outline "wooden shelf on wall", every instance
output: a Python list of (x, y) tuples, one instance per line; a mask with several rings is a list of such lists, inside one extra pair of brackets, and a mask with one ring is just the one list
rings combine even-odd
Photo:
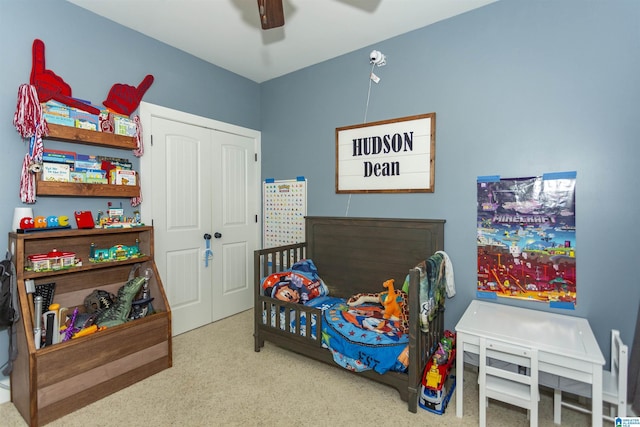
[[(139, 185), (132, 186), (122, 185), (81, 183), (71, 182), (43, 181), (39, 172), (36, 177), (36, 196), (99, 197), (124, 198), (137, 197), (141, 194)], [(49, 132), (45, 139), (77, 144), (88, 145), (110, 148), (128, 150), (136, 150), (136, 141), (133, 137), (72, 127), (53, 124), (48, 124)]]
[(97, 184), (85, 183), (63, 182), (51, 181), (44, 181), (40, 179), (41, 174), (37, 174), (36, 195), (41, 196), (66, 196), (89, 197), (103, 197), (122, 198), (137, 197), (140, 193), (140, 189), (138, 185), (127, 185)]
[(137, 148), (135, 138), (133, 137), (104, 132), (100, 132), (72, 127), (53, 124), (48, 124), (50, 132), (45, 138), (46, 139), (72, 143), (77, 143), (87, 145), (91, 145), (118, 149), (133, 150)]

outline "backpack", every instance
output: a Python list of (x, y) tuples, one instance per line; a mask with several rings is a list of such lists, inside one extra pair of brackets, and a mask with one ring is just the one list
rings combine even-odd
[(16, 333), (16, 329), (14, 325), (19, 319), (18, 303), (17, 298), (17, 285), (15, 269), (8, 253), (6, 258), (0, 262), (0, 329), (7, 328), (9, 333), (9, 358), (3, 371), (2, 374), (7, 376), (11, 373), (12, 367), (12, 362), (17, 358)]

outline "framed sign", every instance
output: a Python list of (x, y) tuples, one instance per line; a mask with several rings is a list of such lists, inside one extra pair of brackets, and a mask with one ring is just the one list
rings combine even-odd
[(336, 128), (336, 193), (358, 193), (433, 192), (435, 173), (435, 113), (420, 115), (344, 127)]

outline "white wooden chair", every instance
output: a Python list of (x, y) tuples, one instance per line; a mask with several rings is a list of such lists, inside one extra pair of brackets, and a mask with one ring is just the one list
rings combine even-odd
[[(613, 422), (615, 417), (625, 417), (627, 414), (627, 383), (628, 361), (628, 347), (622, 342), (619, 330), (612, 330), (611, 337), (611, 371), (603, 371), (603, 402), (609, 404), (609, 414), (607, 415), (603, 409), (603, 418)], [(570, 408), (585, 413), (591, 413), (590, 409), (575, 403), (562, 400), (562, 388), (558, 388), (554, 390), (554, 424), (561, 424), (561, 413), (562, 407)], [(590, 390), (588, 389), (583, 391), (569, 390), (580, 396), (587, 397), (591, 396)]]
[(480, 337), (479, 370), (478, 382), (479, 386), (479, 427), (486, 427), (486, 415), (489, 399), (493, 399), (527, 409), (531, 426), (538, 426), (538, 404), (539, 400), (538, 379), (538, 354), (536, 349), (504, 343)]

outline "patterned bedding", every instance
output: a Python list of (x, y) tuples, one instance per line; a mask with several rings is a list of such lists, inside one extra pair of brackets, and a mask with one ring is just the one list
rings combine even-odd
[(384, 319), (382, 306), (374, 304), (364, 304), (356, 306), (348, 306), (345, 301), (334, 303), (330, 308), (323, 311), (324, 326), (323, 333), (323, 342), (332, 352), (336, 363), (348, 369), (360, 372), (365, 370), (372, 369), (381, 374), (390, 370), (404, 372), (408, 366), (408, 335), (402, 332), (400, 322)]
[[(303, 260), (296, 263), (287, 271), (273, 274), (263, 279), (262, 286), (263, 294), (282, 301), (299, 304), (321, 310), (323, 318), (322, 344), (331, 350), (335, 362), (347, 369), (359, 372), (372, 369), (381, 374), (391, 370), (404, 372), (408, 365), (408, 335), (403, 333), (399, 321), (387, 320), (383, 318), (383, 307), (378, 304), (365, 303), (355, 306), (347, 306), (346, 300), (327, 295), (328, 289), (318, 274), (312, 260)], [(263, 323), (296, 335), (306, 336), (309, 329), (313, 338), (317, 336), (316, 326), (319, 314), (282, 306), (272, 305), (263, 310)], [(311, 328), (307, 329), (307, 322), (311, 322)]]

